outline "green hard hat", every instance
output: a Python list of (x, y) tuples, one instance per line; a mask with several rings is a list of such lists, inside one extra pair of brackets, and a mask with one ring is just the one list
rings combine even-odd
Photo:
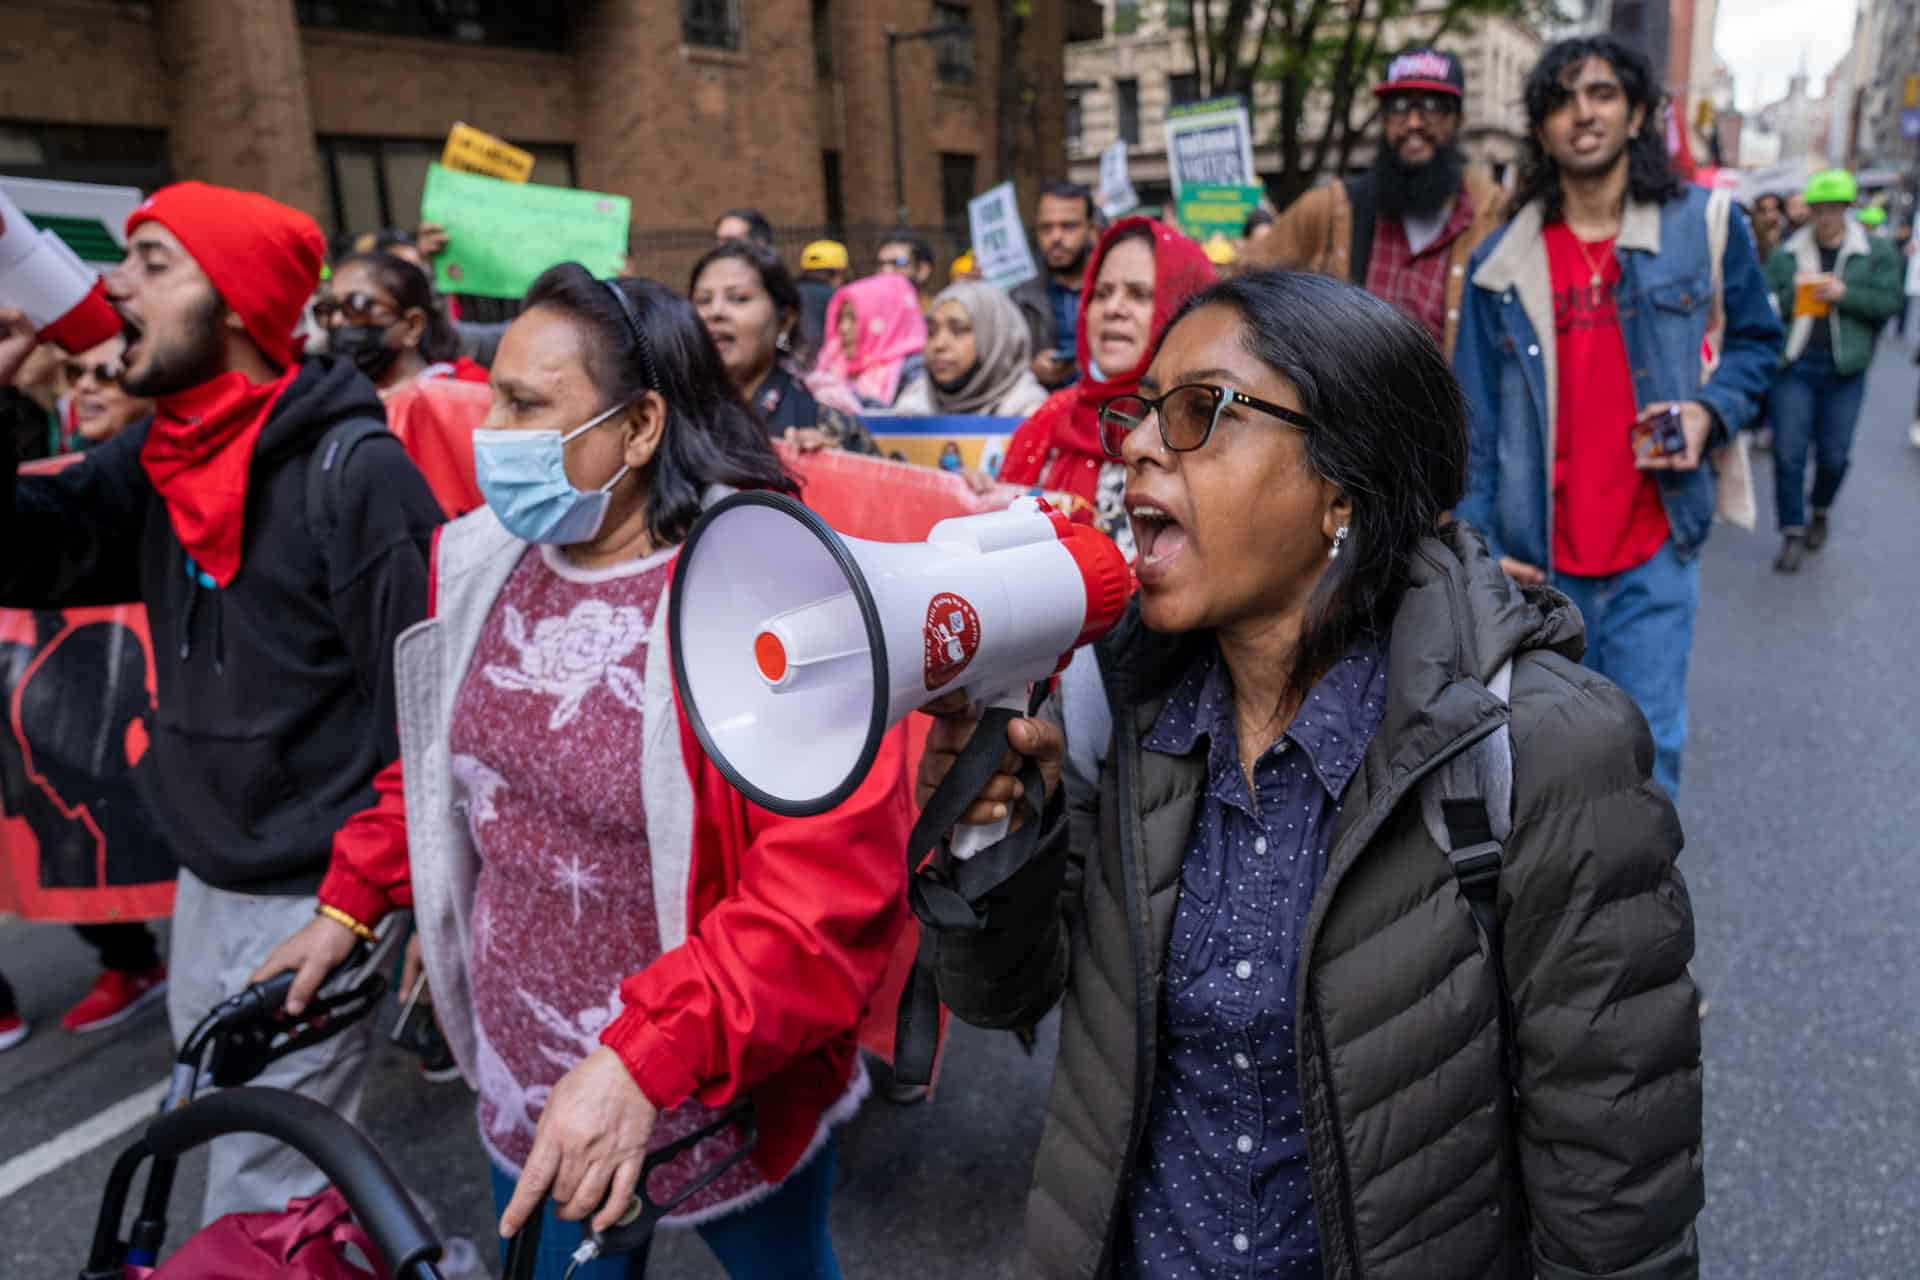
[(1861, 210), (1858, 216), (1858, 220), (1863, 226), (1874, 227), (1884, 226), (1886, 220), (1886, 211), (1882, 206), (1872, 205)]
[(1814, 173), (1808, 180), (1803, 196), (1809, 205), (1832, 203), (1852, 204), (1858, 197), (1857, 181), (1849, 171), (1842, 169), (1831, 169)]

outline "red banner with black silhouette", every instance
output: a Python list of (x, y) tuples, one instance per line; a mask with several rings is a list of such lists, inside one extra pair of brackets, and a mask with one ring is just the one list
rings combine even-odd
[[(145, 611), (139, 605), (54, 611), (0, 610), (0, 910), (39, 920), (91, 923), (164, 917), (172, 912), (175, 864), (136, 791), (136, 780), (146, 764), (148, 725), (154, 706), (154, 676)], [(47, 464), (27, 464), (22, 472), (44, 469)]]

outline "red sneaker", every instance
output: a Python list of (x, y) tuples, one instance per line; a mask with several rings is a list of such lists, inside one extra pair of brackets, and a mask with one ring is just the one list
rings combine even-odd
[(30, 1026), (16, 1013), (0, 1017), (0, 1053), (11, 1049), (26, 1039), (30, 1033)]
[(164, 996), (167, 984), (167, 973), (163, 966), (143, 973), (131, 973), (113, 970), (104, 971), (86, 996), (62, 1017), (62, 1026), (73, 1033), (89, 1033), (117, 1025), (154, 1000)]

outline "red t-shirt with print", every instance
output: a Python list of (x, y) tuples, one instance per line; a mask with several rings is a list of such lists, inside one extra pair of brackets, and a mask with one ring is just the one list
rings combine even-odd
[[(1564, 223), (1556, 222), (1545, 229), (1555, 316), (1557, 364), (1557, 422), (1553, 479), (1554, 570), (1580, 576), (1608, 576), (1650, 561), (1667, 539), (1669, 528), (1655, 477), (1636, 468), (1631, 438), (1637, 412), (1631, 369), (1614, 294), (1621, 274), (1612, 241), (1580, 242)], [(1601, 272), (1598, 291), (1591, 286), (1595, 267)]]

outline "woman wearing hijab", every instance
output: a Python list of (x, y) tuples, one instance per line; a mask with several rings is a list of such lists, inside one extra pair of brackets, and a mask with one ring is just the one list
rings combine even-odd
[(953, 415), (1025, 418), (1041, 406), (1048, 394), (1030, 372), (1030, 334), (1020, 310), (1004, 292), (976, 280), (958, 280), (936, 296), (930, 314), (924, 373), (899, 396), (894, 412), (904, 415)]
[(1080, 381), (1053, 394), (1013, 437), (998, 478), (1000, 482), (1071, 494), (1093, 507), (1095, 523), (1131, 556), (1135, 543), (1122, 505), (1125, 467), (1102, 454), (1099, 407), (1113, 396), (1133, 393), (1172, 317), (1188, 299), (1216, 280), (1216, 270), (1198, 244), (1167, 225), (1146, 217), (1127, 217), (1115, 223), (1100, 240), (1089, 262), (1076, 335)]
[(865, 408), (889, 409), (922, 369), (927, 330), (913, 285), (902, 276), (883, 273), (853, 282), (837, 291), (828, 307), (827, 338), (816, 366), (850, 383)]

